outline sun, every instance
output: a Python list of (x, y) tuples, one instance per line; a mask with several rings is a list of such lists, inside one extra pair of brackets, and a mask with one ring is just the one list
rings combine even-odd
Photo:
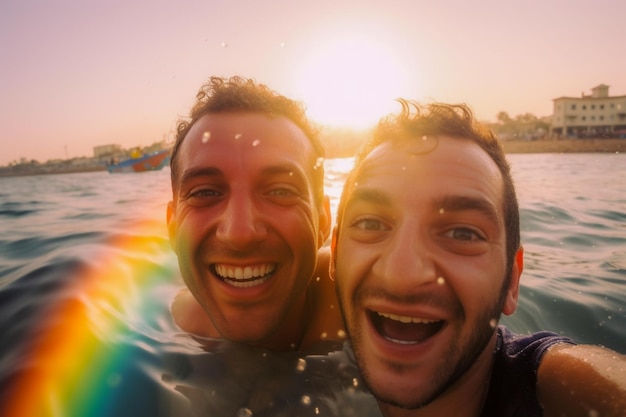
[(320, 124), (336, 127), (363, 128), (371, 127), (382, 117), (398, 109), (395, 99), (406, 96), (408, 83), (404, 68), (394, 51), (390, 43), (384, 43), (380, 39), (360, 33), (344, 33), (340, 35), (326, 37), (323, 41), (316, 42), (314, 49), (310, 50), (300, 64), (295, 81), (299, 95), (306, 105), (309, 117)]

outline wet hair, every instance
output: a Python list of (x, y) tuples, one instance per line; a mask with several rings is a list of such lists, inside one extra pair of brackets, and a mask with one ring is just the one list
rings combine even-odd
[(175, 194), (179, 172), (178, 160), (177, 156), (181, 145), (190, 130), (199, 119), (208, 114), (244, 112), (254, 112), (263, 113), (273, 117), (285, 117), (293, 122), (307, 136), (314, 150), (314, 166), (312, 182), (315, 197), (320, 203), (324, 194), (324, 173), (323, 164), (315, 162), (324, 160), (325, 150), (320, 140), (318, 130), (306, 116), (304, 104), (288, 98), (253, 80), (237, 76), (227, 78), (212, 76), (199, 90), (196, 95), (196, 101), (191, 110), (189, 120), (178, 120), (176, 140), (172, 150), (170, 161), (172, 189)]
[[(398, 99), (403, 108), (400, 113), (381, 120), (375, 128), (372, 137), (363, 146), (356, 156), (353, 168), (347, 178), (338, 207), (337, 216), (337, 227), (341, 225), (345, 210), (346, 198), (351, 193), (358, 172), (366, 157), (377, 147), (386, 142), (402, 142), (414, 140), (421, 140), (425, 137), (449, 136), (455, 138), (465, 138), (470, 140), (486, 152), (496, 165), (503, 179), (503, 206), (506, 240), (507, 268), (507, 278), (509, 277), (516, 253), (520, 245), (520, 226), (518, 202), (510, 170), (510, 166), (500, 143), (491, 131), (476, 121), (470, 108), (463, 104), (456, 105), (441, 103), (435, 103), (424, 105), (404, 99)], [(426, 148), (424, 153), (430, 152), (433, 148)]]

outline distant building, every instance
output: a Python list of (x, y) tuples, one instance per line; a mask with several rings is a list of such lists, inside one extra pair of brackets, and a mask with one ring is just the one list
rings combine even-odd
[(94, 158), (98, 159), (109, 158), (118, 154), (121, 153), (122, 150), (120, 145), (112, 144), (96, 146), (93, 149), (94, 154)]
[(592, 89), (592, 95), (581, 94), (581, 97), (560, 97), (553, 100), (554, 105), (550, 133), (555, 136), (560, 136), (581, 138), (586, 137), (626, 137), (626, 95), (610, 97), (609, 92), (609, 86), (602, 84)]

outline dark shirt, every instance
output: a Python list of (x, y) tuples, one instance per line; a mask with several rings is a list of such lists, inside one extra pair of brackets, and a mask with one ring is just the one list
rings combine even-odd
[(497, 342), (494, 354), (494, 365), (489, 390), (484, 408), (481, 417), (530, 417), (543, 415), (542, 409), (536, 397), (536, 378), (538, 367), (545, 352), (551, 347), (559, 343), (576, 344), (573, 340), (551, 332), (543, 331), (527, 335), (514, 334), (504, 326), (500, 325), (497, 329)]

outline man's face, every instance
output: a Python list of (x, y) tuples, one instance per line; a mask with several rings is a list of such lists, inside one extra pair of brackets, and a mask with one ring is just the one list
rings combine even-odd
[(287, 118), (247, 112), (210, 114), (199, 119), (187, 134), (177, 156), (179, 169), (174, 201), (169, 203), (167, 217), (170, 240), (178, 256), (181, 273), (186, 284), (210, 317), (215, 327), (224, 338), (237, 341), (259, 343), (281, 339), (280, 332), (295, 333), (294, 329), (284, 326), (284, 320), (302, 312), (306, 290), (315, 266), (317, 250), (328, 236), (330, 217), (328, 206), (316, 200), (311, 182), (316, 162), (313, 148), (305, 134)]
[(505, 288), (506, 251), (502, 201), (503, 180), (496, 166), (484, 151), (467, 139), (442, 136), (434, 150), (426, 154), (411, 151), (420, 147), (415, 143), (396, 145), (386, 143), (379, 146), (364, 161), (347, 196), (345, 214), (333, 242), (335, 275), (341, 306), (357, 360), (367, 384), (379, 401), (397, 406), (415, 408), (427, 404), (473, 371), (467, 372), (494, 336), (494, 329), (501, 312), (512, 313), (516, 306), (521, 255), (514, 267), (515, 278)]

